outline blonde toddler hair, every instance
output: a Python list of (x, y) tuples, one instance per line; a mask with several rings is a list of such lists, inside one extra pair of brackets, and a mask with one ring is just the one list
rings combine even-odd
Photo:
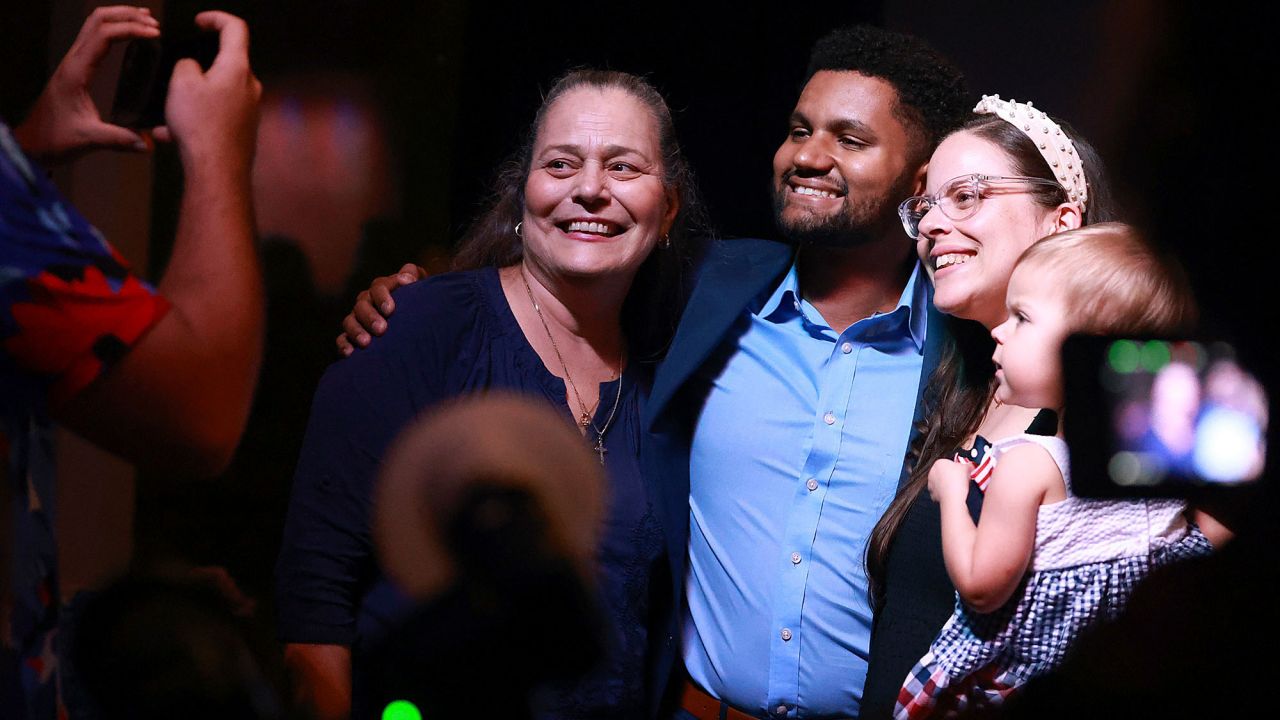
[(1017, 266), (1036, 265), (1034, 272), (1063, 292), (1069, 315), (1072, 331), (1099, 335), (1186, 334), (1194, 329), (1198, 313), (1185, 273), (1175, 261), (1158, 252), (1133, 226), (1116, 222), (1102, 222), (1043, 238), (1026, 250), (1019, 259)]

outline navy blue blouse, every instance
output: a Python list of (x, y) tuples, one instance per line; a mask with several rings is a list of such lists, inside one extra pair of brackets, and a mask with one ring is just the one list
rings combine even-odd
[[(376, 565), (370, 533), (371, 491), (385, 448), (410, 421), (440, 401), (490, 389), (505, 389), (544, 399), (572, 424), (575, 416), (566, 403), (564, 382), (549, 372), (522, 333), (505, 297), (495, 268), (436, 276), (396, 292), (397, 311), (383, 337), (327, 370), (317, 390), (295, 479), (276, 574), (280, 640), (285, 642), (347, 645), (353, 647), (355, 707), (361, 707), (360, 649), (390, 629), (410, 605), (381, 575)], [(609, 498), (606, 526), (598, 553), (600, 599), (613, 628), (605, 660), (587, 677), (572, 687), (550, 688), (542, 695), (549, 715), (561, 717), (624, 717), (641, 715), (646, 702), (645, 671), (650, 575), (665, 568), (663, 534), (641, 476), (639, 450), (641, 401), (648, 384), (635, 363), (620, 380), (601, 384), (597, 426), (603, 422), (622, 383), (620, 406), (605, 438)]]

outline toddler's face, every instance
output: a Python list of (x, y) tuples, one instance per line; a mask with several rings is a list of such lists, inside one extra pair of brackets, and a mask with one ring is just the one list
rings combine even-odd
[(1060, 354), (1063, 342), (1070, 333), (1069, 309), (1055, 279), (1053, 270), (1037, 262), (1019, 264), (1011, 275), (1007, 297), (1008, 319), (991, 331), (997, 344), (993, 357), (997, 367), (996, 376), (999, 384), (995, 397), (1002, 402), (1032, 408), (1060, 409), (1062, 405), (1062, 371)]

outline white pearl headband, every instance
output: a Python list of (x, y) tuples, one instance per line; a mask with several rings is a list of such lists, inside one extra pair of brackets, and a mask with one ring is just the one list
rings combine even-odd
[(1001, 100), (998, 95), (983, 95), (973, 112), (980, 114), (994, 114), (1021, 130), (1032, 140), (1072, 202), (1078, 203), (1081, 211), (1085, 210), (1088, 200), (1088, 189), (1083, 170), (1083, 164), (1070, 137), (1045, 112), (1035, 109), (1031, 102), (1019, 103), (1014, 100)]

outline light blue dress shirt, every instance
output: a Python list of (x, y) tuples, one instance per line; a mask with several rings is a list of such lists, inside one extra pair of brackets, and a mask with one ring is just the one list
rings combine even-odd
[(741, 709), (775, 717), (856, 717), (866, 674), (872, 620), (863, 561), (867, 537), (896, 492), (910, 433), (922, 367), (928, 304), (928, 284), (917, 264), (893, 312), (868, 316), (838, 334), (800, 294), (795, 264), (769, 297), (749, 308), (696, 380), (707, 393), (693, 435), (690, 466), (691, 497), (690, 562), (684, 657), (691, 678), (713, 695)]

